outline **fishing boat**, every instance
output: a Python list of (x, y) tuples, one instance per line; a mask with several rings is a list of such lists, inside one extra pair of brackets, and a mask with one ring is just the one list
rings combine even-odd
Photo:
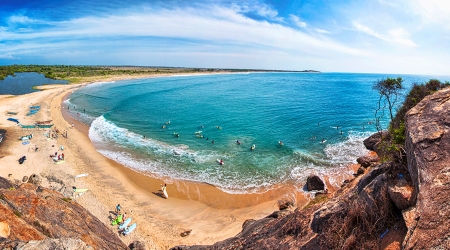
[(9, 118), (6, 120), (14, 122), (19, 123), (19, 120), (15, 118)]
[(41, 106), (39, 105), (35, 106), (29, 106), (30, 109), (40, 109)]
[(7, 111), (7, 115), (17, 115), (18, 113), (19, 112)]
[(46, 121), (36, 121), (35, 124), (39, 125), (48, 124), (52, 122), (52, 120), (48, 120)]
[(48, 124), (44, 125), (42, 124), (38, 124), (37, 127), (40, 128), (50, 128), (55, 124)]
[(26, 125), (20, 124), (20, 125), (22, 129), (27, 129), (36, 128), (36, 125)]

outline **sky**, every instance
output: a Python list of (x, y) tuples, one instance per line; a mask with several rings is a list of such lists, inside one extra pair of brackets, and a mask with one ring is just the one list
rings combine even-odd
[(450, 2), (446, 0), (341, 0), (244, 0), (240, 1), (222, 0), (201, 1), (197, 0), (137, 0), (133, 1), (105, 0), (44, 0), (0, 0), (0, 65), (20, 64), (123, 65), (218, 68), (296, 70), (310, 69), (325, 72), (386, 73), (432, 75), (450, 75)]

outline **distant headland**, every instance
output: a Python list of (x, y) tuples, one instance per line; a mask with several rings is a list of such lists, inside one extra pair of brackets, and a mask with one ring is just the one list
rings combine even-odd
[(79, 82), (80, 78), (113, 75), (132, 75), (171, 74), (208, 73), (219, 73), (254, 72), (284, 72), (307, 73), (321, 73), (320, 71), (312, 70), (280, 70), (258, 69), (237, 69), (215, 68), (198, 68), (176, 67), (152, 66), (108, 66), (104, 65), (100, 66), (89, 66), (67, 65), (8, 65), (6, 66), (0, 66), (0, 80), (2, 80), (9, 75), (14, 76), (14, 73), (23, 72), (35, 72), (40, 73), (51, 79), (60, 80), (66, 80), (72, 83)]

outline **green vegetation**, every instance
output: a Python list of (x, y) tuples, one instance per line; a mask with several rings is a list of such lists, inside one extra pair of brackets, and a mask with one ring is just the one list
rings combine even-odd
[(13, 211), (13, 212), (16, 216), (20, 218), (22, 216), (20, 212), (16, 210)]
[(311, 207), (317, 204), (322, 203), (328, 200), (329, 199), (327, 195), (321, 195), (317, 196), (312, 200), (304, 207), (301, 209), (306, 209)]
[(380, 120), (384, 115), (384, 111), (387, 105), (391, 121), (393, 120), (393, 109), (398, 101), (398, 97), (400, 93), (403, 88), (402, 84), (403, 80), (401, 77), (396, 78), (389, 78), (377, 81), (372, 87), (379, 92), (380, 96), (377, 105), (377, 109), (375, 113), (377, 131), (378, 129), (379, 133), (382, 129), (380, 124)]
[(72, 199), (70, 198), (64, 197), (66, 198), (62, 198), (63, 201), (68, 202), (72, 201)]
[(384, 137), (378, 151), (381, 153), (380, 158), (386, 161), (391, 161), (406, 162), (404, 145), (406, 140), (405, 119), (405, 114), (427, 96), (432, 94), (441, 89), (450, 86), (449, 82), (442, 83), (438, 80), (432, 79), (424, 84), (414, 84), (410, 91), (407, 95), (401, 107), (397, 111), (396, 115), (392, 117), (389, 125), (388, 132)]
[[(43, 74), (48, 78), (60, 80), (67, 80), (71, 83), (77, 83), (82, 81), (82, 78), (91, 77), (102, 77), (118, 75), (133, 75), (166, 74), (180, 73), (178, 74), (209, 72), (207, 73), (218, 72), (246, 72), (250, 71), (254, 72), (271, 71), (269, 70), (260, 70), (238, 69), (223, 69), (189, 68), (165, 67), (152, 67), (130, 66), (84, 66), (62, 65), (10, 65), (8, 66), (0, 66), (0, 80), (2, 80), (9, 75), (14, 76), (14, 73), (25, 72), (35, 72)], [(307, 70), (305, 71), (285, 71), (288, 72), (319, 72), (317, 71)], [(280, 69), (276, 72), (282, 72)]]

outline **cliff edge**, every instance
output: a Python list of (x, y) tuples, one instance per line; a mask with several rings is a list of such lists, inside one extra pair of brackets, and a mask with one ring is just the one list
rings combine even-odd
[(442, 249), (450, 249), (450, 199), (449, 201), (450, 192), (450, 87), (427, 97), (423, 100), (406, 114), (406, 127), (407, 131), (406, 148), (408, 163), (408, 170), (411, 176), (414, 187), (413, 198), (416, 205), (407, 211), (410, 222), (408, 234), (405, 240), (405, 249), (423, 249), (427, 248)]
[(58, 192), (29, 183), (20, 184), (20, 186), (14, 185), (4, 178), (0, 177), (0, 249), (127, 249), (127, 246), (109, 229), (99, 220), (79, 204), (64, 196)]

